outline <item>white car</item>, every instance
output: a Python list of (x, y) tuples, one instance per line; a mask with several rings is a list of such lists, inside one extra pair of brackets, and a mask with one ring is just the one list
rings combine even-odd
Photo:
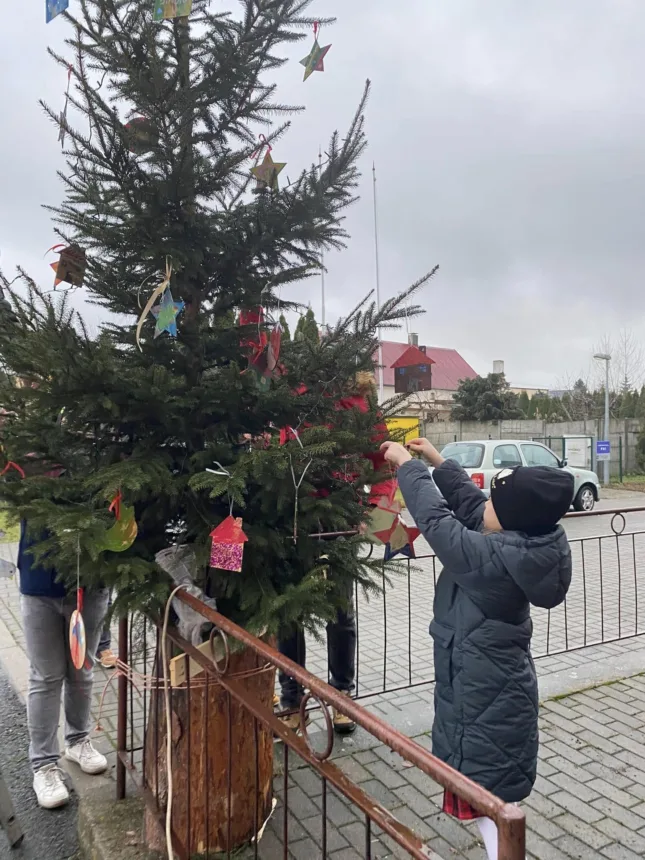
[(576, 511), (592, 511), (599, 498), (600, 482), (595, 472), (589, 470), (569, 467), (566, 460), (561, 460), (548, 448), (540, 443), (514, 439), (466, 441), (451, 443), (444, 447), (441, 453), (444, 458), (453, 460), (463, 467), (473, 481), (485, 494), (489, 496), (491, 479), (502, 469), (520, 466), (544, 466), (566, 470), (574, 476), (575, 484), (574, 496), (572, 504)]

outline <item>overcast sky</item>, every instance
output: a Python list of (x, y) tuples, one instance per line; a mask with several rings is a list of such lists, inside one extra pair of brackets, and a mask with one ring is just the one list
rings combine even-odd
[[(328, 259), (328, 321), (332, 321), (374, 285), (371, 164), (375, 160), (378, 174), (382, 293), (391, 296), (438, 263), (441, 272), (419, 298), (428, 313), (414, 324), (422, 343), (457, 348), (481, 374), (491, 370), (493, 359), (504, 359), (511, 384), (555, 387), (588, 367), (594, 344), (626, 327), (645, 340), (645, 95), (645, 3), (641, 0), (409, 0), (397, 4), (387, 0), (319, 0), (312, 10), (339, 17), (335, 28), (322, 31), (321, 42), (333, 42), (324, 74), (314, 74), (305, 85), (297, 62), (308, 50), (309, 42), (294, 48), (293, 61), (280, 74), (282, 101), (307, 105), (273, 155), (292, 177), (313, 160), (333, 129), (347, 127), (367, 76), (374, 82), (368, 112), (369, 152), (364, 161), (363, 200), (348, 213), (352, 240), (347, 250)], [(37, 106), (40, 97), (62, 107), (65, 77), (46, 55), (47, 44), (61, 50), (67, 24), (61, 19), (44, 24), (44, 0), (31, 0), (5, 9), (0, 41), (2, 124), (0, 134), (0, 264), (8, 275), (20, 262), (44, 285), (52, 276), (43, 252), (56, 241), (42, 203), (57, 203), (61, 192), (55, 171), (63, 166), (56, 130)], [(312, 284), (310, 301), (319, 315), (320, 293)], [(215, 0), (221, 7), (234, 6), (231, 0)], [(404, 340), (404, 330), (390, 339)]]

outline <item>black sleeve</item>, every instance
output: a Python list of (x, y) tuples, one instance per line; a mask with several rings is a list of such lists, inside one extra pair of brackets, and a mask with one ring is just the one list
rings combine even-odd
[(455, 461), (447, 459), (442, 465), (435, 469), (432, 476), (439, 490), (457, 519), (470, 530), (478, 530), (482, 522), (486, 497), (476, 486), (464, 470)]

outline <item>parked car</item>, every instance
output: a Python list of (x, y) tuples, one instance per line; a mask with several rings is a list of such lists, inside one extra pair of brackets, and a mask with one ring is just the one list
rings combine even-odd
[(595, 472), (588, 470), (568, 466), (566, 460), (561, 460), (548, 448), (540, 443), (523, 440), (482, 440), (457, 442), (448, 444), (441, 452), (444, 458), (453, 460), (463, 467), (477, 486), (489, 496), (491, 478), (503, 469), (519, 466), (544, 466), (567, 470), (574, 476), (575, 482), (574, 496), (572, 504), (576, 511), (592, 511), (599, 498), (600, 482)]

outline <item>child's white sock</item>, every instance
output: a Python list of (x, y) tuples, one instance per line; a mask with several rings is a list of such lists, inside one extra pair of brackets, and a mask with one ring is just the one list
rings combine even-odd
[(489, 860), (498, 860), (498, 832), (497, 827), (494, 821), (488, 818), (479, 818), (477, 822), (487, 853)]

